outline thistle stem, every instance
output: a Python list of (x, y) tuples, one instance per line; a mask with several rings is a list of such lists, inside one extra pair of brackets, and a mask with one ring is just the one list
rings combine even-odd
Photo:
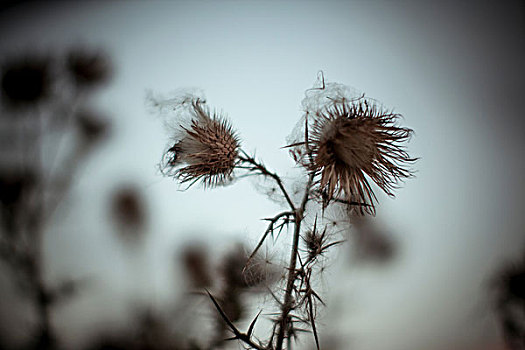
[(275, 350), (282, 350), (284, 340), (287, 335), (287, 330), (289, 323), (288, 319), (290, 313), (294, 306), (292, 298), (292, 294), (295, 282), (297, 276), (296, 271), (297, 260), (299, 252), (299, 241), (302, 222), (307, 203), (310, 197), (311, 189), (316, 172), (310, 172), (303, 197), (300, 206), (297, 208), (294, 204), (284, 186), (280, 177), (276, 174), (270, 171), (262, 164), (258, 162), (252, 157), (245, 152), (241, 150), (244, 156), (239, 157), (240, 161), (251, 165), (250, 170), (257, 171), (262, 175), (270, 177), (274, 179), (281, 190), (294, 215), (294, 230), (291, 254), (288, 269), (288, 275), (287, 282), (278, 325), (278, 330)]
[(304, 195), (299, 208), (295, 210), (294, 233), (293, 238), (292, 249), (288, 271), (288, 277), (279, 323), (279, 328), (275, 350), (282, 350), (283, 342), (286, 334), (286, 330), (288, 322), (288, 317), (290, 312), (293, 308), (292, 295), (293, 288), (296, 278), (296, 266), (298, 254), (298, 249), (301, 225), (301, 223), (304, 217), (305, 208), (309, 198), (311, 188), (315, 174), (312, 171), (309, 176)]

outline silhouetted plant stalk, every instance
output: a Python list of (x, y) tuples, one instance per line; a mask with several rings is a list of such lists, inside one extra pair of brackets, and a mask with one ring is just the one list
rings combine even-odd
[(241, 163), (240, 167), (259, 174), (273, 178), (281, 190), (289, 206), (291, 211), (278, 214), (277, 216), (270, 220), (270, 223), (262, 238), (250, 256), (250, 258), (254, 256), (262, 245), (269, 232), (273, 232), (275, 223), (283, 217), (293, 217), (292, 221), (294, 226), (293, 235), (293, 240), (288, 271), (288, 276), (283, 300), (281, 304), (281, 314), (278, 320), (278, 330), (276, 344), (276, 349), (282, 349), (283, 342), (288, 325), (289, 313), (293, 309), (292, 294), (295, 282), (298, 275), (296, 270), (297, 260), (299, 253), (299, 241), (302, 223), (307, 202), (308, 202), (313, 181), (316, 173), (310, 172), (301, 202), (298, 208), (293, 202), (290, 196), (284, 186), (282, 181), (278, 175), (270, 171), (261, 163), (257, 162), (254, 158), (249, 156), (246, 152), (242, 151), (243, 156), (238, 157)]
[[(107, 79), (109, 75), (109, 60), (102, 54), (84, 50), (71, 50), (64, 63), (63, 57), (47, 57), (28, 56), (5, 60), (0, 64), (2, 97), (0, 107), (2, 122), (0, 131), (9, 135), (12, 141), (8, 150), (8, 157), (0, 159), (0, 257), (11, 269), (22, 292), (34, 305), (39, 321), (34, 347), (40, 349), (52, 349), (57, 345), (51, 321), (52, 306), (75, 293), (78, 281), (66, 281), (50, 287), (45, 278), (45, 262), (43, 248), (44, 235), (51, 218), (61, 201), (68, 192), (79, 164), (103, 135), (108, 125), (93, 112), (82, 111), (88, 91)], [(63, 142), (67, 135), (72, 135), (75, 142)], [(58, 132), (60, 136), (56, 139), (53, 135)], [(54, 140), (54, 147), (49, 146)]]
[[(206, 288), (207, 294), (234, 338), (255, 349), (282, 350), (286, 341), (288, 350), (292, 348), (292, 342), (300, 332), (311, 331), (318, 350), (320, 346), (316, 321), (317, 305), (324, 303), (318, 292), (314, 290), (317, 266), (329, 249), (344, 241), (334, 240), (328, 224), (323, 221), (325, 212), (329, 206), (343, 207), (348, 215), (360, 216), (375, 213), (376, 197), (369, 182), (371, 180), (390, 197), (400, 181), (413, 175), (406, 166), (416, 160), (408, 155), (402, 143), (409, 139), (413, 130), (397, 126), (399, 115), (385, 109), (376, 101), (354, 91), (344, 85), (332, 83), (326, 84), (321, 73), (318, 87), (308, 90), (302, 103), (305, 113), (292, 134), (286, 147), (293, 158), (305, 171), (306, 180), (299, 200), (294, 200), (281, 177), (241, 148), (240, 139), (223, 116), (209, 109), (204, 98), (189, 94), (166, 100), (152, 99), (154, 106), (175, 114), (174, 135), (162, 158), (161, 169), (163, 173), (191, 186), (200, 181), (206, 188), (229, 184), (239, 172), (242, 176), (262, 176), (276, 183), (288, 208), (267, 220), (268, 226), (247, 260), (244, 271), (263, 245), (269, 235), (280, 234), (283, 229), (293, 225), (292, 243), (281, 296), (269, 291), (280, 307), (273, 320), (272, 332), (266, 340), (260, 340), (252, 334), (259, 314), (252, 321), (246, 333), (240, 331), (216, 297)], [(303, 225), (308, 215), (315, 218), (311, 224)], [(305, 325), (310, 329), (305, 329), (300, 326)]]

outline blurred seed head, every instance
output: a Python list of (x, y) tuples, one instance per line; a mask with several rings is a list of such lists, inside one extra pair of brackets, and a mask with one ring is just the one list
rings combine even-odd
[(146, 214), (142, 197), (139, 191), (135, 188), (130, 186), (119, 188), (113, 195), (111, 205), (111, 209), (114, 220), (124, 231), (127, 234), (131, 234), (131, 238), (136, 238), (135, 235), (139, 233), (145, 224), (146, 218)]
[(78, 129), (83, 141), (90, 143), (94, 143), (98, 141), (105, 136), (108, 131), (109, 127), (108, 122), (93, 112), (88, 110), (83, 110), (77, 113), (76, 121)]
[(212, 280), (210, 273), (210, 269), (207, 250), (201, 246), (194, 245), (185, 248), (182, 254), (182, 262), (185, 270), (190, 280), (191, 286), (194, 288), (205, 288), (211, 286)]
[(67, 57), (66, 65), (71, 75), (79, 87), (86, 87), (100, 84), (106, 82), (111, 75), (112, 68), (109, 57), (101, 51), (94, 51), (83, 48), (78, 48), (71, 51)]
[(350, 231), (354, 236), (357, 258), (365, 262), (387, 263), (392, 261), (396, 257), (397, 249), (396, 241), (391, 237), (377, 227), (370, 218), (359, 216), (355, 214), (351, 216), (352, 229)]
[(43, 100), (50, 95), (51, 74), (48, 60), (42, 58), (31, 56), (13, 59), (4, 63), (1, 68), (1, 84), (3, 100), (12, 107), (23, 107), (35, 104)]
[(193, 98), (189, 101), (185, 101), (181, 104), (189, 107), (189, 112), (191, 116), (191, 123), (189, 127), (180, 126), (181, 130), (177, 138), (164, 154), (161, 166), (163, 174), (176, 178), (182, 183), (189, 183), (189, 187), (200, 180), (205, 187), (213, 187), (229, 183), (233, 177), (233, 172), (238, 156), (239, 140), (229, 123), (219, 115), (211, 114), (204, 101), (198, 98)]

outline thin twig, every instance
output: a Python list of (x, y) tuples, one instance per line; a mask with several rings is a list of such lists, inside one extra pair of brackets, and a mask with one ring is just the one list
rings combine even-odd
[(284, 196), (288, 204), (293, 212), (295, 212), (296, 208), (294, 204), (284, 186), (280, 177), (276, 174), (270, 171), (262, 164), (258, 162), (252, 157), (247, 154), (244, 150), (240, 151), (245, 155), (239, 157), (240, 161), (253, 165), (249, 170), (254, 171), (259, 171), (262, 175), (270, 177), (275, 180)]

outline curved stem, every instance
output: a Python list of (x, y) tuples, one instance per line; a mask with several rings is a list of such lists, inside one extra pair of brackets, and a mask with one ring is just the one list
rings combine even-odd
[(296, 208), (294, 204), (284, 186), (280, 177), (276, 174), (270, 171), (262, 164), (258, 162), (252, 157), (249, 156), (245, 151), (241, 150), (244, 156), (239, 156), (240, 161), (250, 164), (249, 170), (254, 171), (259, 171), (262, 175), (270, 177), (275, 180), (286, 200), (292, 211), (295, 212)]

